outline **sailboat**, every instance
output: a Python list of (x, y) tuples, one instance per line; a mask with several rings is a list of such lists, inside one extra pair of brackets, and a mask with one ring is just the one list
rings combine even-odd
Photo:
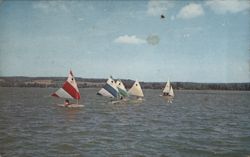
[(170, 81), (168, 80), (165, 87), (163, 91), (163, 95), (161, 96), (167, 96), (174, 97), (174, 94), (172, 86), (170, 85)]
[(121, 97), (121, 99), (126, 98), (129, 96), (127, 91), (124, 85), (121, 80), (117, 80), (116, 83), (116, 85)]
[(144, 95), (139, 82), (138, 83), (137, 79), (131, 88), (128, 92), (129, 95), (137, 97), (137, 100), (143, 100), (141, 99), (145, 96)]
[(174, 93), (172, 86), (171, 86), (169, 94), (172, 98), (173, 97), (175, 96)]
[(73, 74), (71, 70), (69, 71), (71, 72), (69, 72), (67, 80), (66, 80), (61, 88), (60, 88), (55, 92), (50, 95), (56, 97), (60, 98), (71, 99), (76, 99), (77, 101), (77, 103), (75, 104), (68, 104), (67, 106), (64, 104), (58, 104), (58, 106), (69, 107), (82, 107), (85, 105), (78, 104), (78, 100), (79, 101), (81, 96), (80, 95), (79, 89), (78, 89), (76, 81)]
[(109, 77), (107, 81), (106, 82), (106, 83), (103, 88), (100, 89), (97, 94), (98, 95), (111, 98), (116, 98), (116, 99), (120, 98), (120, 95), (117, 87), (115, 82), (112, 77)]

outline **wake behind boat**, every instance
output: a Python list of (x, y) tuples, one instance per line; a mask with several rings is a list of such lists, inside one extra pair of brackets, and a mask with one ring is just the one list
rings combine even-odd
[[(63, 85), (62, 88), (59, 89), (55, 92), (50, 95), (59, 98), (64, 98), (66, 99), (64, 104), (57, 104), (58, 106), (65, 107), (75, 108), (76, 107), (84, 107), (84, 105), (78, 104), (78, 100), (79, 101), (81, 96), (80, 95), (79, 89), (78, 89), (76, 81), (73, 74), (71, 70), (70, 71), (67, 79)], [(76, 104), (70, 103), (69, 102), (67, 99), (73, 99), (77, 100), (77, 102)]]

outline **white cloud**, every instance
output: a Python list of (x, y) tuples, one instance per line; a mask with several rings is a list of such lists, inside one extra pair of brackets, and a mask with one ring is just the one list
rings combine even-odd
[(114, 40), (115, 43), (130, 44), (143, 44), (147, 42), (143, 39), (141, 39), (137, 37), (134, 35), (130, 36), (126, 35), (122, 36), (120, 36)]
[(246, 0), (242, 1), (243, 0), (209, 0), (211, 1), (207, 1), (205, 4), (210, 7), (213, 11), (219, 14), (224, 14), (228, 12), (229, 13), (235, 13), (240, 12), (246, 10), (250, 8), (250, 1)]
[(202, 6), (198, 4), (192, 3), (190, 4), (189, 4), (183, 7), (180, 11), (176, 17), (178, 18), (185, 19), (189, 19), (204, 15), (204, 12)]
[(67, 6), (64, 1), (34, 1), (33, 6), (34, 9), (38, 9), (46, 13), (52, 12), (56, 12), (61, 11), (68, 12), (69, 10)]
[(150, 0), (148, 3), (148, 8), (147, 13), (152, 16), (158, 16), (162, 14), (166, 14), (166, 11), (173, 6), (173, 1), (169, 1), (155, 0)]

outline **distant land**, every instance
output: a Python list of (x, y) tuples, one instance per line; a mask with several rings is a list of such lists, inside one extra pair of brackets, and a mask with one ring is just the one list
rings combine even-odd
[[(65, 77), (27, 77), (17, 76), (15, 77), (0, 77), (0, 87), (26, 87), (26, 88), (30, 87), (51, 88), (49, 87), (56, 88), (60, 88), (67, 78)], [(181, 90), (235, 90), (250, 91), (250, 82), (248, 83), (203, 83), (183, 82), (171, 82), (171, 86), (172, 85), (174, 89)], [(76, 77), (77, 83), (79, 88), (101, 88), (105, 83), (107, 79), (86, 78), (82, 78)], [(163, 89), (166, 83), (167, 82), (140, 82), (143, 89)], [(130, 88), (134, 82), (133, 80), (128, 80), (122, 79), (122, 81), (126, 87), (126, 88)]]

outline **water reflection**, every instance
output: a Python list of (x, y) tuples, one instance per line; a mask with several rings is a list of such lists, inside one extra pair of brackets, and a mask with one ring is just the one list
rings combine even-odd
[(72, 120), (76, 119), (77, 115), (81, 112), (82, 109), (83, 111), (83, 108), (62, 108), (64, 109), (64, 113), (63, 111), (65, 119), (70, 120)]
[(174, 99), (173, 97), (169, 96), (162, 96), (165, 101), (170, 104), (172, 104), (172, 103)]

